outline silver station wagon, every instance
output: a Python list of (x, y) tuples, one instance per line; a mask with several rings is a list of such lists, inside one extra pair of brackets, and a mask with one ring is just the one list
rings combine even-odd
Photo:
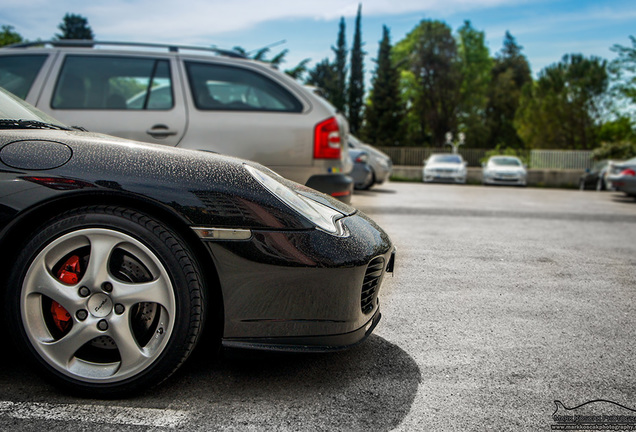
[(346, 149), (348, 122), (330, 106), (290, 77), (267, 64), (243, 58), (238, 53), (210, 48), (89, 41), (40, 41), (0, 48), (0, 86), (65, 123), (125, 138), (183, 148), (216, 152), (259, 162), (287, 178), (349, 203), (353, 186), (351, 178), (346, 175), (352, 168)]

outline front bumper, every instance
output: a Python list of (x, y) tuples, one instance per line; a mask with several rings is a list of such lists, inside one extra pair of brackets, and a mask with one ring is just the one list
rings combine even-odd
[[(224, 309), (223, 345), (234, 347), (304, 351), (341, 349), (360, 342), (370, 334), (380, 318), (378, 294), (383, 278), (393, 268), (394, 249), (387, 235), (372, 221), (360, 212), (343, 219), (343, 223), (350, 235), (344, 237), (337, 237), (318, 230), (302, 231), (258, 231), (247, 241), (216, 241), (206, 242), (215, 262), (221, 285)], [(375, 285), (372, 291), (367, 290), (370, 283)]]
[(483, 176), (483, 183), (487, 185), (513, 185), (524, 186), (527, 184), (525, 176), (513, 176), (496, 175), (492, 176)]
[(466, 182), (466, 173), (459, 173), (423, 171), (423, 181), (429, 183), (429, 182), (450, 183), (457, 183), (462, 184)]

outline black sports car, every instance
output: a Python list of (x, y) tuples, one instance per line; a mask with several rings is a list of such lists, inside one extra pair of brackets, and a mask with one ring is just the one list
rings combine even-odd
[(579, 190), (586, 190), (590, 189), (600, 191), (607, 190), (608, 186), (606, 182), (606, 176), (612, 164), (616, 163), (618, 161), (602, 160), (593, 165), (592, 169), (586, 169), (585, 173), (579, 178)]
[[(182, 364), (200, 340), (235, 347), (281, 350), (334, 350), (354, 345), (370, 335), (380, 318), (377, 294), (385, 272), (392, 272), (394, 252), (390, 239), (373, 221), (355, 209), (318, 192), (286, 180), (258, 164), (225, 156), (128, 141), (66, 127), (6, 92), (0, 90), (0, 244), (5, 256), (0, 261), (6, 323), (17, 344), (49, 378), (71, 389), (92, 396), (112, 396), (145, 389), (164, 380)], [(210, 337), (200, 338), (204, 328)]]

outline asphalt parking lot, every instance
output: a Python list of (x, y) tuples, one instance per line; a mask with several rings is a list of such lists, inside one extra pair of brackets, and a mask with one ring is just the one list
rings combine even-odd
[(13, 355), (9, 344), (0, 360), (0, 430), (166, 430), (365, 430), (384, 431), (551, 430), (556, 399), (571, 408), (599, 398), (636, 409), (636, 375), (634, 371), (636, 323), (636, 201), (619, 194), (568, 190), (401, 183), (389, 183), (355, 195), (352, 204), (373, 217), (391, 236), (399, 251), (395, 276), (385, 279), (380, 298), (383, 317), (374, 334), (364, 343), (348, 351), (321, 355), (280, 355), (228, 352), (215, 362), (198, 355), (171, 380), (151, 392), (128, 399), (111, 401), (84, 400), (71, 397), (42, 382)]

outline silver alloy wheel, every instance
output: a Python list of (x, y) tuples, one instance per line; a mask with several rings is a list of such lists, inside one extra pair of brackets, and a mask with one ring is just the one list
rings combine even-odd
[[(44, 361), (63, 374), (86, 383), (115, 383), (137, 375), (146, 369), (161, 356), (173, 332), (176, 313), (176, 303), (174, 289), (168, 272), (155, 253), (137, 239), (119, 231), (103, 228), (88, 228), (74, 231), (58, 237), (44, 247), (30, 264), (22, 285), (20, 304), (23, 327), (31, 344)], [(88, 263), (79, 280), (73, 284), (63, 283), (53, 270), (71, 254), (80, 250), (88, 251)], [(48, 305), (57, 302), (70, 316), (70, 328), (58, 335), (52, 328)], [(113, 257), (117, 254), (128, 257), (128, 267), (132, 261), (139, 272), (150, 277), (124, 277), (114, 269)], [(148, 335), (142, 336), (138, 330), (142, 326)]]

